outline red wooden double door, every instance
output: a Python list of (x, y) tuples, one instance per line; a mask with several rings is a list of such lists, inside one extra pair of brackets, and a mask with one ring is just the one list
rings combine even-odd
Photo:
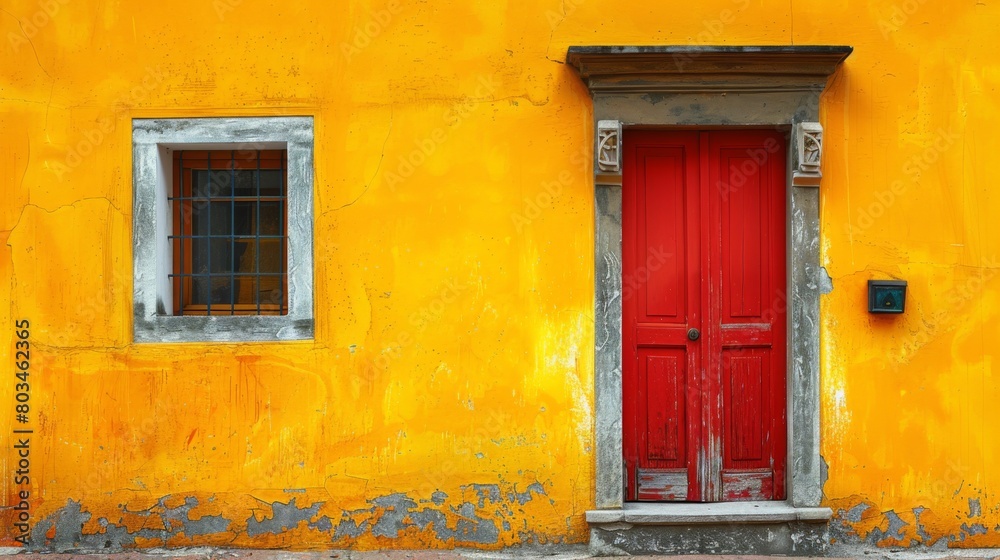
[(623, 437), (628, 501), (723, 501), (784, 499), (786, 443), (786, 320), (785, 137), (778, 132), (758, 130), (706, 131), (666, 131), (628, 130), (623, 137)]

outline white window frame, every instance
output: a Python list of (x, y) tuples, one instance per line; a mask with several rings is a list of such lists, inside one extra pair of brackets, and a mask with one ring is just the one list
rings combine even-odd
[[(314, 132), (312, 117), (245, 117), (226, 118), (136, 119), (132, 120), (133, 166), (133, 242), (134, 264), (133, 289), (133, 341), (141, 343), (190, 342), (233, 342), (313, 339), (313, 154)], [(172, 314), (173, 298), (169, 275), (173, 272), (172, 246), (169, 241), (173, 226), (169, 195), (173, 182), (173, 150), (192, 150), (287, 150), (287, 232), (288, 314), (279, 316), (176, 316)]]

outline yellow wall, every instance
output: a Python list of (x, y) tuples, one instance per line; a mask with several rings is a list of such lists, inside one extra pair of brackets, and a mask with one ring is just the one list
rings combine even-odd
[[(690, 4), (593, 0), (364, 2), (13, 0), (0, 11), (0, 316), (3, 364), (11, 364), (16, 319), (31, 321), (31, 510), (34, 542), (54, 547), (76, 539), (92, 545), (226, 544), (236, 546), (495, 547), (525, 542), (582, 542), (593, 494), (593, 250), (590, 101), (584, 86), (563, 61), (569, 44), (851, 44), (856, 50), (834, 80), (821, 108), (826, 137), (822, 207), (823, 259), (835, 286), (823, 301), (823, 454), (830, 467), (825, 490), (837, 539), (892, 545), (951, 539), (958, 546), (1000, 544), (1000, 482), (994, 464), (1000, 440), (989, 413), (1000, 395), (991, 371), (1000, 302), (997, 221), (989, 164), (1000, 142), (990, 131), (1000, 122), (995, 2), (714, 0)], [(131, 345), (131, 117), (314, 115), (316, 127), (316, 341), (283, 344)], [(865, 280), (893, 276), (910, 281), (908, 311), (902, 318), (871, 318), (865, 311)], [(14, 379), (0, 383), (0, 434), (26, 427), (14, 421)], [(18, 504), (14, 439), (6, 447), (3, 480), (7, 506)], [(15, 544), (15, 509), (0, 515), (1, 544)]]
[[(995, 425), (1000, 386), (992, 371), (1000, 334), (1000, 232), (996, 218), (1000, 203), (992, 185), (990, 155), (1000, 144), (991, 130), (1000, 123), (998, 47), (994, 24), (1000, 15), (994, 3), (916, 1), (909, 3), (851, 3), (868, 17), (829, 29), (849, 28), (855, 51), (825, 102), (823, 120), (829, 140), (822, 198), (823, 260), (833, 278), (834, 290), (823, 300), (823, 454), (830, 467), (825, 492), (830, 506), (844, 518), (842, 528), (884, 546), (931, 544), (943, 539), (961, 547), (1000, 546), (1000, 472), (996, 467), (1000, 450), (1000, 432)], [(899, 318), (873, 317), (864, 313), (867, 279), (892, 277), (908, 280), (907, 312)], [(807, 40), (837, 36), (819, 30)], [(796, 15), (796, 31), (808, 14)]]

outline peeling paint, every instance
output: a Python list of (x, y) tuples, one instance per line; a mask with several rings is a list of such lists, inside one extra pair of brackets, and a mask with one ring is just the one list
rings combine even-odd
[[(985, 524), (963, 522), (952, 532), (941, 532), (942, 519), (926, 507), (920, 506), (911, 509), (911, 517), (889, 510), (873, 515), (870, 503), (862, 502), (848, 509), (838, 508), (830, 524), (831, 541), (839, 545), (863, 545), (879, 547), (916, 547), (932, 549), (946, 549), (950, 547), (993, 547), (1000, 538), (1000, 524), (992, 529)], [(978, 499), (970, 499), (968, 510), (962, 513), (970, 518), (977, 517), (968, 514), (977, 512), (975, 505)]]
[[(294, 497), (287, 505), (277, 502), (271, 504), (271, 516), (259, 521), (252, 515), (247, 521), (247, 533), (251, 538), (267, 532), (277, 534), (295, 528), (299, 523), (307, 522), (311, 528), (318, 528), (317, 524), (309, 522), (312, 518), (316, 516), (323, 502), (317, 503), (305, 508), (299, 508)], [(328, 518), (325, 526), (330, 527)]]
[(478, 507), (482, 508), (487, 501), (494, 502), (494, 503), (500, 501), (500, 489), (498, 485), (492, 484), (473, 484), (466, 487), (473, 490), (478, 496)]
[(890, 510), (882, 513), (888, 522), (888, 527), (884, 531), (879, 528), (874, 528), (868, 537), (868, 544), (877, 545), (888, 538), (899, 540), (903, 540), (905, 536), (902, 531), (908, 524), (900, 518), (898, 514), (894, 511)]
[(984, 525), (980, 524), (974, 524), (970, 525), (963, 523), (961, 527), (964, 534), (971, 535), (982, 535), (987, 534), (988, 530)]
[(821, 454), (820, 459), (820, 485), (821, 489), (824, 488), (829, 477), (829, 466), (825, 458)]
[(969, 498), (968, 502), (969, 508), (968, 516), (970, 519), (982, 516), (982, 510), (979, 498)]
[(338, 524), (334, 532), (333, 539), (337, 541), (356, 538), (369, 531), (370, 525), (368, 520), (359, 523), (353, 520), (346, 512), (344, 516)]
[(79, 502), (69, 500), (66, 506), (36, 523), (31, 534), (31, 549), (44, 549), (49, 543), (46, 535), (54, 529), (56, 535), (60, 536), (60, 545), (56, 550), (67, 550), (83, 544), (83, 525), (92, 517), (90, 513), (84, 513)]
[(103, 517), (96, 520), (100, 531), (87, 533), (84, 528), (93, 517), (91, 513), (83, 511), (80, 503), (72, 500), (65, 506), (39, 522), (32, 531), (30, 548), (37, 550), (118, 550), (135, 547), (137, 538), (166, 542), (177, 535), (191, 538), (222, 533), (229, 530), (231, 522), (221, 516), (207, 515), (193, 519), (190, 511), (199, 504), (195, 497), (186, 497), (180, 505), (173, 507), (166, 505), (172, 498), (163, 498), (153, 507), (140, 511), (122, 511), (145, 519), (142, 528), (131, 532), (126, 526)]
[(431, 496), (431, 500), (434, 504), (439, 506), (443, 504), (448, 497), (448, 495), (443, 492), (439, 491), (434, 491)]
[[(533, 482), (521, 493), (514, 485), (474, 484), (461, 487), (474, 501), (451, 501), (443, 490), (433, 492), (430, 499), (419, 500), (403, 493), (393, 493), (367, 500), (367, 507), (342, 510), (323, 500), (300, 506), (301, 495), (309, 495), (308, 489), (295, 490), (296, 497), (287, 502), (261, 503), (244, 523), (235, 523), (220, 515), (200, 514), (194, 512), (231, 500), (212, 495), (202, 499), (192, 496), (166, 496), (145, 509), (131, 509), (120, 503), (116, 516), (107, 513), (92, 523), (93, 515), (78, 502), (71, 501), (36, 524), (31, 537), (31, 548), (35, 550), (113, 551), (134, 548), (146, 542), (164, 546), (182, 542), (188, 544), (220, 544), (260, 538), (267, 535), (282, 538), (325, 535), (321, 541), (331, 546), (350, 547), (375, 539), (395, 540), (419, 535), (424, 546), (438, 543), (456, 546), (482, 546), (493, 547), (527, 537), (537, 542), (538, 536), (529, 531), (513, 531), (513, 522), (528, 504), (546, 495), (544, 484)], [(540, 539), (551, 543), (551, 536)]]
[(830, 293), (834, 290), (833, 281), (828, 272), (826, 268), (821, 266), (819, 269), (819, 285), (820, 293), (825, 295)]
[(514, 491), (514, 496), (517, 502), (521, 505), (523, 505), (532, 500), (532, 492), (541, 496), (545, 496), (545, 491), (543, 486), (537, 482), (534, 482), (527, 487), (526, 491), (522, 493)]
[(856, 523), (861, 521), (863, 513), (871, 507), (867, 504), (863, 503), (859, 503), (846, 512), (841, 510), (843, 518), (850, 522)]
[(930, 534), (927, 533), (923, 524), (920, 518), (921, 514), (927, 509), (922, 507), (913, 508), (915, 522), (914, 523), (916, 531), (922, 543), (931, 543), (933, 539)]

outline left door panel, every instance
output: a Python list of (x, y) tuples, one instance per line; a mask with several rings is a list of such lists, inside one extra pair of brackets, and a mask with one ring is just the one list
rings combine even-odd
[(627, 228), (623, 249), (623, 312), (628, 321), (623, 327), (624, 359), (630, 361), (625, 370), (634, 373), (623, 378), (624, 399), (623, 410), (628, 480), (628, 499), (648, 501), (688, 501), (701, 499), (696, 476), (696, 448), (700, 389), (697, 385), (700, 357), (688, 335), (689, 329), (700, 321), (699, 231), (701, 219), (698, 192), (698, 138), (696, 133), (637, 133), (628, 134), (626, 148), (623, 228)]

